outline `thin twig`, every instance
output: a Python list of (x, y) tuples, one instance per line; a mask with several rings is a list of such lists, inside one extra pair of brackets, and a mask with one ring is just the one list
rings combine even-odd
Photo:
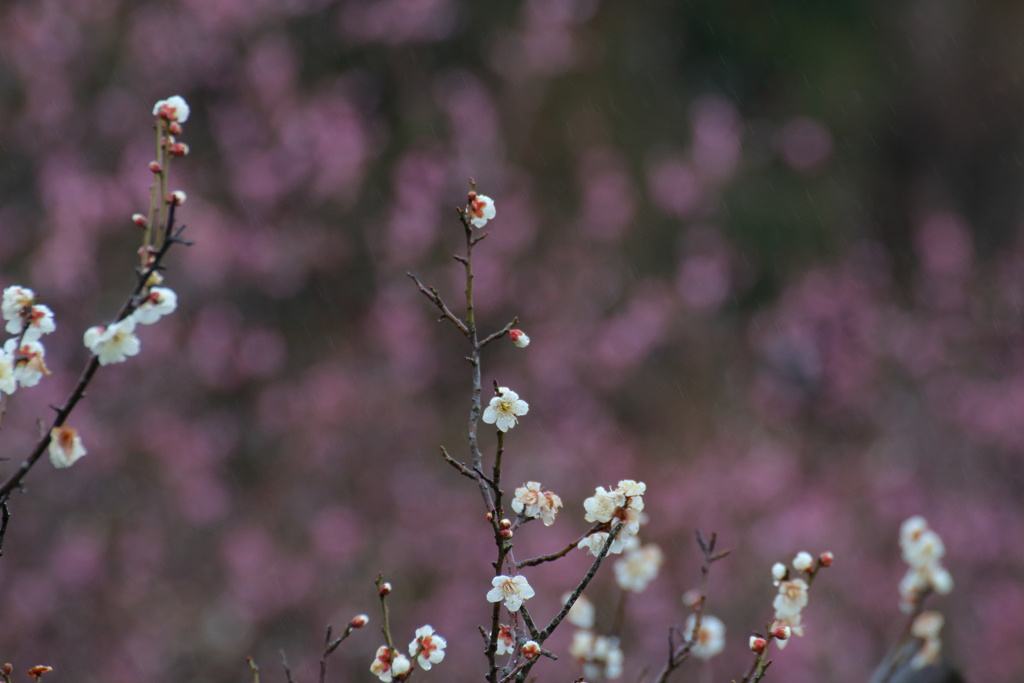
[(248, 664), (253, 675), (253, 683), (260, 683), (259, 672), (259, 668), (256, 664), (252, 657), (246, 657)]
[(451, 465), (463, 475), (475, 481), (478, 481), (478, 475), (473, 472), (464, 464), (452, 458), (443, 445), (440, 448), (445, 461)]
[(325, 639), (325, 649), (320, 661), (320, 672), (319, 683), (325, 683), (327, 668), (327, 660), (344, 640), (348, 638), (356, 627), (350, 622), (344, 630), (341, 636), (334, 640), (331, 640), (332, 632), (332, 626), (328, 624)]
[(469, 330), (465, 324), (451, 312), (440, 296), (435, 288), (424, 286), (414, 274), (407, 272), (407, 276), (413, 280), (421, 292), (438, 307), (442, 315), (439, 320), (449, 320), (465, 335), (469, 336)]
[(0, 504), (0, 555), (1, 557), (3, 552), (2, 548), (10, 517), (9, 507), (6, 501)]
[(479, 346), (482, 348), (494, 341), (506, 335), (514, 328), (518, 325), (518, 318), (514, 316), (513, 320), (502, 329), (490, 335), (480, 342)]
[(557, 552), (528, 559), (516, 563), (517, 570), (525, 567), (536, 566), (543, 563), (553, 561), (565, 556), (574, 549), (578, 547), (578, 544), (591, 534), (601, 529), (605, 525), (601, 523), (596, 523), (590, 530), (586, 532), (579, 538)]
[(283, 648), (279, 650), (282, 664), (286, 674), (287, 683), (294, 683), (291, 673), (290, 668), (286, 654)]

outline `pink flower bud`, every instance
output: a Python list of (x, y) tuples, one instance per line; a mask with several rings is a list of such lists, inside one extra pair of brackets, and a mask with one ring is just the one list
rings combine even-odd
[(832, 552), (825, 552), (820, 555), (819, 560), (821, 566), (825, 567), (829, 567), (833, 564), (834, 556)]
[(787, 640), (791, 635), (791, 629), (788, 625), (782, 624), (775, 624), (771, 632), (771, 635), (778, 640)]
[(762, 654), (766, 647), (767, 643), (766, 639), (758, 636), (751, 636), (749, 643), (750, 650), (758, 654)]
[(177, 205), (181, 205), (185, 203), (187, 199), (187, 196), (185, 192), (180, 190), (176, 190), (169, 195), (167, 199), (167, 204)]
[(486, 515), (486, 519), (489, 523), (490, 522), (493, 520), (493, 513), (489, 512)]
[(380, 596), (385, 596), (389, 595), (392, 591), (392, 586), (389, 582), (385, 582), (380, 586), (379, 593)]
[(530, 338), (525, 333), (518, 329), (514, 329), (509, 332), (510, 338), (517, 347), (524, 348), (528, 346), (530, 342)]
[(499, 523), (499, 527), (502, 529), (510, 529), (512, 525), (512, 522), (506, 518), (507, 519), (502, 519)]
[(537, 642), (530, 640), (523, 645), (522, 652), (527, 659), (534, 659), (540, 655), (541, 648)]
[(169, 126), (169, 132), (173, 135), (179, 135), (182, 133), (182, 129), (181, 125), (176, 121), (172, 121)]
[(133, 222), (140, 227), (146, 227), (148, 222), (147, 218), (143, 214), (135, 213), (132, 217)]
[(189, 152), (189, 146), (184, 143), (176, 142), (169, 147), (169, 152), (172, 156), (181, 157), (186, 156)]
[(502, 538), (507, 540), (513, 538), (513, 531), (509, 528), (500, 530), (500, 535)]
[(365, 614), (359, 614), (352, 618), (350, 622), (350, 626), (355, 629), (361, 628), (368, 624), (370, 618)]
[(150, 162), (149, 166), (149, 170), (154, 173), (158, 173), (162, 172), (162, 167), (160, 163), (154, 160)]

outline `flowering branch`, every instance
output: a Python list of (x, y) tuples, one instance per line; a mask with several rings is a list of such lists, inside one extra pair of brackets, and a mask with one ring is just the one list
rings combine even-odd
[(694, 624), (690, 633), (677, 649), (674, 645), (673, 634), (676, 629), (669, 629), (669, 655), (667, 663), (656, 679), (656, 683), (666, 683), (671, 673), (681, 665), (689, 656), (694, 645), (698, 640), (701, 628), (704, 606), (706, 601), (708, 576), (712, 565), (727, 556), (730, 551), (726, 551), (716, 554), (714, 552), (717, 539), (717, 534), (713, 532), (709, 541), (705, 541), (700, 531), (696, 530), (696, 539), (704, 557), (704, 561), (701, 568), (701, 581), (699, 591), (699, 597), (694, 606)]

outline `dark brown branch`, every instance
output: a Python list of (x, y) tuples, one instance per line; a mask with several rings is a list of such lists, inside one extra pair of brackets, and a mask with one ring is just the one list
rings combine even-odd
[(480, 342), (479, 346), (482, 348), (494, 341), (506, 335), (514, 328), (518, 325), (518, 318), (516, 317), (502, 329), (490, 335)]
[(10, 517), (9, 508), (6, 501), (0, 504), (0, 556), (2, 556), (2, 548)]
[(467, 468), (465, 464), (455, 460), (455, 459), (450, 456), (443, 445), (440, 448), (445, 461), (451, 465), (463, 475), (475, 481), (478, 481), (478, 475)]
[(327, 668), (327, 660), (344, 640), (350, 636), (355, 627), (352, 623), (348, 623), (341, 636), (334, 640), (331, 640), (332, 632), (332, 626), (328, 625), (325, 638), (325, 649), (320, 661), (320, 672), (319, 683), (325, 683)]
[(579, 538), (557, 552), (528, 559), (516, 563), (517, 569), (538, 565), (547, 562), (553, 561), (565, 556), (579, 545), (578, 544), (588, 536), (602, 528), (604, 524), (598, 523)]
[(415, 283), (420, 291), (441, 311), (441, 320), (447, 319), (453, 323), (464, 335), (469, 336), (470, 332), (465, 323), (455, 316), (450, 310), (441, 298), (436, 289), (432, 287), (429, 288), (423, 285), (413, 273), (407, 271), (407, 276), (411, 278)]
[(522, 614), (524, 622), (529, 630), (531, 638), (536, 640), (540, 637), (540, 633), (532, 619), (524, 604), (520, 608), (520, 613)]
[[(52, 430), (62, 426), (80, 399), (84, 397), (88, 386), (99, 367), (99, 359), (94, 355), (88, 362), (78, 382), (65, 401), (58, 409), (50, 429), (42, 435), (29, 455), (0, 487), (0, 505), (9, 500), (11, 492), (22, 487), (22, 481), (50, 444)], [(173, 204), (168, 215), (168, 232), (170, 236), (155, 254), (150, 266), (141, 270), (135, 287), (115, 318), (115, 322), (119, 322), (129, 316), (141, 304), (140, 295), (152, 274), (158, 270), (164, 257), (172, 245), (178, 243), (188, 244), (179, 238), (184, 226), (171, 233), (170, 222), (174, 219)]]

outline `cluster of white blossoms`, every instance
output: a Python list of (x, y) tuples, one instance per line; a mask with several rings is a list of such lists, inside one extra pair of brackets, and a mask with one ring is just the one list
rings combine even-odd
[(541, 518), (545, 526), (551, 526), (554, 522), (558, 511), (563, 505), (559, 496), (549, 491), (542, 490), (540, 482), (526, 482), (523, 487), (517, 488), (511, 506), (516, 513), (527, 518)]
[(689, 638), (693, 638), (690, 651), (696, 658), (709, 659), (721, 653), (725, 645), (725, 635), (726, 631), (724, 623), (719, 619), (711, 615), (702, 615), (700, 625), (695, 635), (694, 630), (696, 624), (696, 614), (690, 614), (685, 624), (684, 634)]
[(941, 613), (934, 611), (922, 612), (915, 618), (911, 626), (911, 635), (924, 641), (922, 646), (911, 660), (911, 668), (918, 669), (938, 663), (941, 652), (941, 641), (939, 634), (944, 623), (944, 618)]
[(467, 215), (470, 217), (470, 222), (477, 228), (481, 228), (485, 226), (488, 221), (494, 218), (496, 214), (494, 202), (491, 198), (472, 191), (468, 196), (468, 204), (466, 210)]
[(415, 630), (415, 638), (409, 643), (409, 656), (390, 650), (387, 645), (379, 646), (369, 670), (384, 683), (389, 683), (393, 680), (405, 680), (418, 664), (421, 669), (430, 670), (434, 664), (440, 663), (444, 659), (447, 643), (444, 638), (436, 634), (430, 625), (425, 625)]
[(123, 319), (106, 326), (95, 326), (86, 330), (83, 338), (84, 344), (98, 359), (100, 366), (123, 362), (129, 357), (139, 354), (141, 347), (140, 341), (135, 334), (136, 324), (150, 325), (158, 321), (161, 317), (174, 311), (177, 306), (177, 296), (171, 289), (154, 286), (149, 288), (148, 294), (132, 314)]
[(31, 289), (15, 285), (4, 289), (0, 310), (7, 323), (5, 328), (8, 333), (16, 336), (6, 341), (0, 354), (0, 392), (13, 395), (18, 386), (29, 387), (37, 385), (43, 376), (50, 374), (45, 362), (45, 349), (40, 340), (43, 335), (53, 332), (56, 328), (51, 309), (44, 305), (36, 303), (35, 293)]
[(600, 636), (589, 630), (580, 630), (575, 633), (568, 653), (582, 665), (584, 676), (588, 679), (598, 679), (602, 677), (609, 680), (621, 677), (623, 670), (624, 655), (619, 645), (618, 638), (611, 636)]
[(495, 603), (504, 601), (506, 608), (511, 612), (517, 611), (525, 600), (534, 597), (535, 591), (529, 584), (525, 576), (519, 575), (513, 577), (504, 575), (493, 577), (491, 590), (486, 595), (487, 602)]
[(613, 564), (617, 582), (622, 589), (641, 593), (657, 575), (663, 560), (663, 554), (659, 546), (652, 543), (641, 546), (638, 538), (634, 536), (627, 542), (624, 556)]
[[(647, 486), (643, 483), (631, 480), (622, 480), (616, 489), (607, 491), (602, 487), (597, 488), (594, 495), (584, 501), (585, 521), (607, 524), (610, 530), (618, 521), (623, 522), (623, 526), (609, 548), (609, 554), (621, 553), (631, 538), (637, 535), (643, 519), (642, 513), (644, 505), (642, 497)], [(603, 549), (609, 536), (608, 531), (596, 531), (580, 541), (577, 547), (588, 549), (591, 555), (598, 556)]]
[(900, 605), (901, 610), (908, 614), (912, 613), (930, 590), (943, 595), (950, 593), (953, 587), (953, 581), (949, 572), (940, 563), (945, 551), (944, 545), (938, 534), (929, 528), (926, 520), (920, 516), (913, 516), (902, 524), (900, 532), (900, 544), (904, 561), (909, 565), (908, 571), (900, 583), (899, 589), (901, 598)]
[(517, 424), (517, 417), (528, 414), (529, 405), (519, 398), (518, 394), (506, 387), (498, 387), (498, 394), (491, 399), (483, 414), (483, 421), (488, 424), (495, 424), (500, 431), (506, 432)]
[[(791, 578), (789, 571), (783, 563), (775, 563), (772, 568), (773, 583), (778, 587), (778, 592), (773, 602), (775, 613), (770, 629), (772, 635), (778, 642), (778, 648), (784, 649), (792, 635), (803, 636), (802, 611), (808, 602), (809, 583), (802, 577)], [(809, 577), (816, 571), (814, 558), (808, 552), (802, 551), (797, 554), (792, 563), (798, 574), (805, 574)], [(830, 566), (833, 560), (832, 553), (826, 552), (819, 557), (820, 566)], [(751, 649), (755, 649), (756, 638), (751, 638)]]

